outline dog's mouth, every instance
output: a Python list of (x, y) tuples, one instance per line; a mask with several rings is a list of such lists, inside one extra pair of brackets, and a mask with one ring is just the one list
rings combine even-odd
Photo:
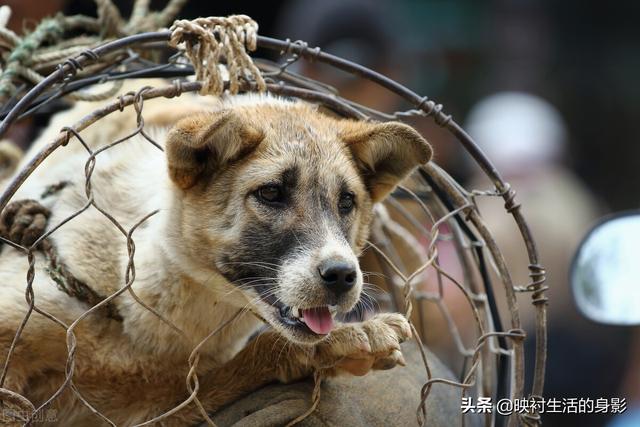
[(310, 335), (320, 336), (329, 334), (334, 329), (334, 319), (337, 312), (337, 306), (323, 306), (304, 309), (295, 307), (291, 307), (281, 304), (276, 307), (277, 315), (278, 320), (285, 326), (305, 334)]

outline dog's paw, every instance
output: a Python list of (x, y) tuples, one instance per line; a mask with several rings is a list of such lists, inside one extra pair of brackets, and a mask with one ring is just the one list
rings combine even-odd
[(352, 324), (347, 324), (333, 331), (325, 340), (318, 344), (314, 357), (314, 365), (319, 368), (335, 374), (345, 372), (359, 376), (364, 375), (372, 370), (383, 370), (390, 369), (398, 365), (405, 366), (405, 361), (401, 352), (400, 344), (411, 337), (411, 328), (405, 317), (396, 313), (381, 313), (364, 322)]
[(25, 247), (29, 247), (39, 239), (44, 234), (50, 214), (49, 210), (36, 201), (30, 199), (26, 199), (9, 203), (0, 215), (0, 236)]

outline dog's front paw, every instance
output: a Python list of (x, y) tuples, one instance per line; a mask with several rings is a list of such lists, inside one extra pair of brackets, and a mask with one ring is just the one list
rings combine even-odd
[(26, 199), (9, 203), (0, 216), (0, 236), (25, 247), (29, 247), (44, 234), (50, 214), (49, 210), (36, 201), (30, 199)]
[(398, 313), (381, 313), (364, 322), (344, 325), (332, 332), (325, 340), (318, 344), (314, 357), (314, 364), (317, 368), (324, 369), (330, 374), (336, 374), (344, 372), (359, 376), (364, 375), (372, 370), (383, 370), (390, 369), (398, 365), (405, 366), (405, 361), (401, 352), (400, 344), (411, 337), (411, 328), (406, 318)]

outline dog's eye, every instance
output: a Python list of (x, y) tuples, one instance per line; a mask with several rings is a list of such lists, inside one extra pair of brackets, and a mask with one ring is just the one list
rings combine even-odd
[(284, 203), (284, 194), (282, 189), (280, 186), (271, 184), (272, 185), (266, 185), (258, 189), (256, 193), (258, 199), (263, 202), (271, 205), (280, 204)]
[(355, 203), (354, 195), (351, 193), (342, 193), (338, 202), (338, 208), (341, 214), (345, 215), (349, 213), (353, 210)]

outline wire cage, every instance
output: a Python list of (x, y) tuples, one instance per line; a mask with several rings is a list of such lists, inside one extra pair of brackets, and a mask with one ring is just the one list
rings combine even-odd
[[(139, 134), (159, 147), (145, 130), (144, 102), (157, 97), (173, 98), (188, 92), (210, 92), (212, 87), (233, 92), (265, 91), (318, 104), (334, 115), (361, 120), (430, 120), (455, 137), (494, 186), (490, 191), (467, 190), (433, 161), (420, 168), (376, 209), (369, 246), (362, 261), (378, 273), (370, 280), (381, 289), (372, 302), (382, 309), (404, 313), (410, 319), (417, 342), (432, 346), (431, 323), (437, 311), (454, 351), (453, 360), (444, 360), (455, 372), (458, 379), (432, 377), (427, 357), (423, 357), (428, 380), (423, 387), (416, 422), (428, 425), (426, 406), (433, 384), (441, 383), (460, 390), (462, 397), (490, 396), (494, 399), (530, 399), (532, 403), (527, 409), (504, 417), (493, 413), (483, 414), (485, 425), (540, 425), (540, 414), (534, 403), (542, 396), (546, 357), (546, 321), (545, 272), (538, 259), (535, 243), (512, 189), (470, 137), (439, 104), (366, 67), (308, 46), (305, 42), (278, 39), (256, 35), (249, 20), (228, 22), (221, 17), (219, 21), (195, 20), (164, 30), (130, 35), (77, 51), (31, 88), (23, 84), (3, 106), (0, 136), (19, 119), (33, 114), (70, 95), (87, 93), (82, 91), (95, 83), (120, 82), (149, 77), (168, 79), (166, 85), (124, 93), (75, 123), (68, 123), (55, 138), (19, 171), (0, 196), (0, 211), (9, 209), (18, 189), (48, 156), (67, 144), (82, 143), (88, 152), (85, 167), (87, 201), (85, 207), (49, 229), (35, 243), (25, 246), (2, 237), (0, 241), (22, 252), (30, 264), (25, 283), (25, 300), (28, 310), (10, 348), (1, 349), (5, 361), (0, 377), (0, 397), (28, 410), (30, 421), (47, 408), (59, 394), (68, 389), (105, 421), (72, 383), (76, 344), (73, 330), (89, 313), (109, 307), (110, 301), (125, 292), (133, 292), (135, 280), (135, 229), (149, 218), (153, 212), (128, 230), (109, 214), (109, 207), (97, 205), (92, 196), (92, 174), (101, 153)], [(36, 261), (34, 255), (59, 228), (91, 206), (99, 210), (126, 238), (128, 253), (127, 284), (105, 299), (86, 299), (93, 307), (69, 326), (39, 308), (32, 284)], [(26, 398), (3, 388), (14, 349), (32, 313), (37, 311), (66, 330), (68, 353), (66, 379), (55, 394), (37, 409)], [(409, 107), (401, 111), (382, 112), (342, 97), (334, 88), (292, 70), (302, 61), (321, 63), (361, 79), (366, 79), (398, 97)], [(503, 198), (505, 211), (517, 224), (529, 261), (530, 282), (522, 286), (515, 285), (502, 253), (478, 211), (477, 198)], [(105, 117), (128, 108), (135, 109), (137, 126), (124, 138), (94, 150), (83, 141), (83, 131)], [(535, 336), (525, 336), (521, 323), (516, 293), (529, 293), (536, 312)], [(213, 37), (213, 42), (257, 52), (252, 61), (235, 63), (231, 52), (202, 52), (205, 37)], [(463, 297), (463, 305), (474, 325), (462, 334), (446, 298), (451, 292)], [(460, 272), (450, 272), (440, 261), (439, 251), (445, 244), (452, 248)], [(535, 340), (535, 360), (525, 360), (524, 340)], [(534, 373), (531, 388), (525, 391), (525, 366)], [(229, 70), (211, 79), (221, 63)], [(185, 37), (175, 40), (177, 28)], [(197, 399), (197, 387), (188, 400)], [(233, 25), (233, 30), (225, 33), (225, 25)], [(163, 316), (148, 307), (156, 316)]]

